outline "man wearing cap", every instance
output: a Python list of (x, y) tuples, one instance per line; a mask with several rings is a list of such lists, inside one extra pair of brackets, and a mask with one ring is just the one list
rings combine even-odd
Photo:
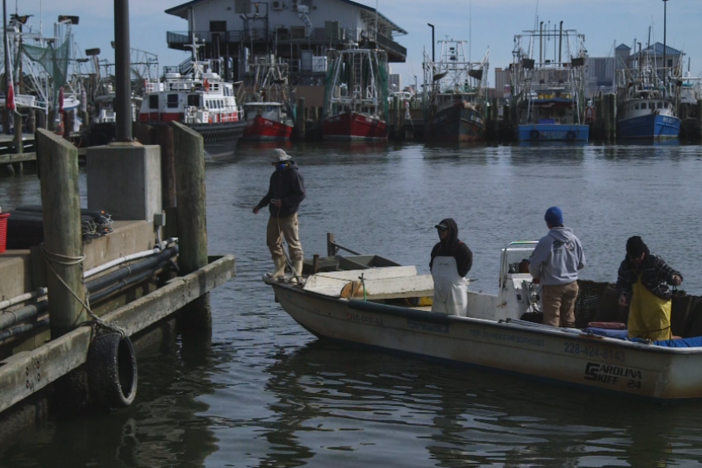
[(284, 150), (278, 148), (271, 153), (271, 164), (276, 168), (270, 179), (268, 192), (253, 209), (253, 213), (257, 214), (262, 207), (269, 206), (270, 215), (267, 227), (267, 242), (275, 267), (272, 277), (284, 277), (286, 261), (282, 243), (283, 235), (288, 245), (289, 256), (294, 268), (294, 274), (299, 277), (302, 273), (303, 263), (303, 252), (299, 237), (298, 209), (306, 194), (304, 180), (296, 164)]
[(683, 280), (681, 273), (669, 267), (662, 258), (651, 254), (647, 246), (639, 236), (633, 236), (628, 239), (626, 245), (626, 257), (622, 262), (618, 271), (618, 278), (616, 286), (619, 293), (619, 305), (623, 307), (630, 305), (627, 328), (629, 338), (640, 338), (654, 340), (666, 340), (672, 338), (671, 322), (672, 300), (672, 294), (668, 285), (677, 286), (681, 285)]
[(542, 284), (543, 288), (542, 292), (543, 324), (570, 328), (575, 326), (575, 303), (578, 293), (578, 271), (585, 267), (585, 257), (580, 240), (574, 234), (572, 229), (564, 227), (563, 215), (561, 209), (554, 206), (546, 211), (545, 220), (549, 230), (548, 234), (540, 239), (530, 258), (529, 270), (535, 284)]
[(466, 316), (467, 298), (467, 283), (465, 277), (472, 265), (472, 253), (468, 246), (457, 238), (458, 230), (456, 222), (452, 218), (448, 218), (435, 225), (440, 241), (435, 245), (431, 253), (430, 268), (434, 282), (434, 291), (432, 307), (432, 312), (440, 312), (452, 315)]

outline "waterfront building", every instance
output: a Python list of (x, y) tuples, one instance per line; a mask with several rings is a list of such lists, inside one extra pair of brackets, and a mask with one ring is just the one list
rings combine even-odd
[(187, 31), (168, 31), (167, 36), (168, 47), (177, 50), (189, 50), (193, 34), (202, 45), (200, 51), (204, 58), (222, 58), (222, 70), (217, 71), (228, 80), (243, 80), (255, 56), (274, 54), (283, 63), (287, 63), (291, 85), (322, 85), (326, 69), (326, 50), (345, 47), (354, 43), (362, 47), (375, 46), (387, 53), (388, 62), (405, 62), (407, 54), (406, 48), (396, 42), (395, 37), (407, 34), (405, 30), (375, 9), (350, 0), (273, 0), (269, 2), (256, 2), (249, 0), (193, 0), (169, 9), (167, 13), (187, 20)]
[(511, 71), (509, 67), (504, 69), (502, 68), (495, 68), (495, 86), (494, 97), (504, 98), (510, 95)]

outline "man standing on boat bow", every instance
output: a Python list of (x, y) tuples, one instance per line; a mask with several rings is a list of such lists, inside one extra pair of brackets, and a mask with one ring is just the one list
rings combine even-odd
[(585, 255), (580, 241), (574, 234), (572, 229), (564, 227), (563, 215), (561, 209), (554, 206), (546, 211), (545, 220), (550, 233), (540, 239), (530, 258), (529, 271), (533, 278), (533, 283), (543, 285), (542, 294), (543, 324), (568, 328), (575, 327), (575, 303), (578, 293), (578, 271), (585, 267)]
[(620, 294), (619, 305), (623, 307), (630, 303), (628, 322), (628, 337), (654, 340), (666, 340), (672, 338), (671, 328), (672, 294), (668, 285), (677, 286), (681, 285), (683, 280), (681, 273), (669, 267), (662, 258), (651, 254), (647, 246), (639, 236), (633, 236), (627, 240), (626, 249), (627, 255), (620, 265), (616, 287)]
[(467, 282), (465, 276), (472, 267), (472, 253), (468, 246), (457, 238), (458, 230), (455, 220), (448, 217), (435, 226), (437, 230), (440, 242), (435, 245), (431, 253), (430, 268), (434, 282), (434, 291), (432, 307), (432, 312), (440, 312), (452, 315), (466, 316), (467, 300)]
[(262, 207), (268, 205), (270, 214), (266, 233), (267, 243), (275, 266), (275, 270), (271, 277), (284, 277), (286, 262), (282, 241), (283, 235), (288, 245), (289, 255), (295, 273), (299, 278), (302, 274), (304, 256), (299, 236), (298, 210), (300, 203), (304, 200), (306, 193), (303, 176), (298, 172), (298, 166), (284, 150), (276, 148), (271, 155), (271, 164), (276, 168), (270, 179), (268, 192), (253, 209), (253, 213), (257, 214)]

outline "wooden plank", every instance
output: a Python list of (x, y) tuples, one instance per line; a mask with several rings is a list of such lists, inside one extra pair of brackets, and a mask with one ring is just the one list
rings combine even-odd
[(36, 152), (28, 152), (26, 153), (22, 153), (4, 154), (0, 155), (0, 164), (6, 164), (10, 163), (21, 162), (36, 161)]
[[(84, 325), (32, 351), (19, 353), (5, 360), (0, 363), (0, 413), (8, 408), (85, 363), (90, 342), (91, 329)], [(227, 255), (186, 276), (177, 278), (162, 288), (102, 317), (107, 323), (116, 323), (131, 335), (175, 312), (185, 305), (227, 281), (235, 276), (235, 258), (231, 255)]]
[(397, 277), (404, 277), (417, 275), (417, 271), (414, 265), (380, 268), (326, 272), (320, 273), (309, 278), (308, 281), (312, 284), (325, 278), (329, 278), (347, 280), (357, 280), (363, 273), (364, 279), (388, 278)]

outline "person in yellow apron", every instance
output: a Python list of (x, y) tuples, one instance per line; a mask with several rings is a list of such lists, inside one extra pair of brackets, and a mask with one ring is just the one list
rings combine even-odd
[(617, 289), (620, 295), (619, 303), (623, 308), (628, 304), (630, 308), (627, 327), (629, 338), (640, 338), (654, 341), (672, 339), (671, 322), (672, 294), (668, 285), (679, 286), (683, 280), (681, 273), (671, 268), (661, 257), (651, 254), (647, 246), (639, 236), (634, 236), (628, 239), (626, 246), (627, 256), (621, 264), (618, 272)]
[(467, 310), (467, 282), (465, 277), (472, 265), (472, 253), (468, 247), (457, 238), (458, 230), (456, 222), (452, 218), (448, 218), (435, 225), (440, 241), (434, 247), (431, 253), (430, 268), (434, 283), (434, 291), (432, 307), (432, 311), (453, 315), (466, 316)]

